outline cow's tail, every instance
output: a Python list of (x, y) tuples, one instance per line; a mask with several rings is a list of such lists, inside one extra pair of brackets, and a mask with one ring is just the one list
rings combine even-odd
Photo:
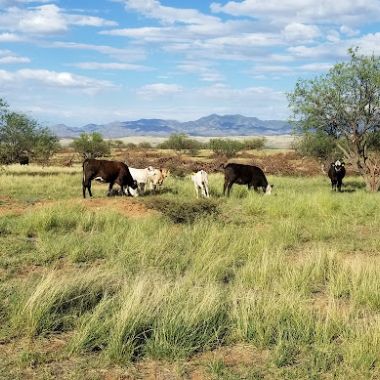
[(87, 181), (86, 180), (86, 169), (85, 171), (87, 164), (88, 160), (87, 158), (83, 161), (82, 166), (83, 171), (82, 176), (82, 186), (83, 198), (87, 197), (86, 196)]

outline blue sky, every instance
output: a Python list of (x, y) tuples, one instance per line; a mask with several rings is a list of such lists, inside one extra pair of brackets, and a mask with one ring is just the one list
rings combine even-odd
[(191, 0), (85, 0), (0, 0), (0, 97), (5, 98), (13, 109), (27, 113), (45, 125), (60, 123), (77, 126), (92, 122), (100, 123), (148, 118), (169, 118), (183, 121), (195, 119), (212, 113), (254, 116), (264, 119), (286, 119), (288, 115), (286, 92), (292, 90), (297, 78), (311, 78), (325, 72), (335, 63), (346, 59), (348, 47), (358, 46), (364, 54), (380, 54), (380, 0), (264, 0)]

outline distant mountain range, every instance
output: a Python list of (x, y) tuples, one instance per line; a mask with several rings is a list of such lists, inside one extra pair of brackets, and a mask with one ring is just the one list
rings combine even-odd
[(130, 136), (167, 136), (173, 133), (183, 132), (191, 136), (239, 136), (262, 135), (282, 135), (291, 133), (291, 127), (289, 123), (285, 121), (275, 120), (263, 120), (253, 117), (247, 117), (240, 115), (222, 115), (213, 114), (194, 121), (182, 122), (174, 120), (150, 119), (142, 119), (134, 121), (114, 122), (106, 124), (88, 124), (78, 128), (69, 127), (64, 124), (59, 124), (49, 127), (59, 138), (70, 138), (77, 137), (82, 133), (100, 132), (105, 138), (118, 138)]

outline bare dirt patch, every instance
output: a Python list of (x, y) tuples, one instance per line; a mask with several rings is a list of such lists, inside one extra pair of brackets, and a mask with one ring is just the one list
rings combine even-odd
[(96, 211), (108, 210), (112, 209), (112, 210), (125, 216), (132, 217), (141, 217), (146, 216), (155, 212), (149, 209), (143, 204), (137, 201), (124, 197), (117, 197), (115, 198), (104, 198), (84, 200), (76, 200), (75, 203), (82, 205), (88, 209)]

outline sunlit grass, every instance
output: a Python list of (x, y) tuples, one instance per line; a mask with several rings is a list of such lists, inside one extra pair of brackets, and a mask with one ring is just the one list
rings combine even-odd
[[(347, 178), (345, 192), (338, 194), (331, 192), (327, 177), (306, 178), (268, 177), (275, 186), (272, 197), (247, 191), (246, 187), (234, 185), (230, 199), (221, 196), (223, 180), (221, 174), (210, 175), (210, 188), (219, 212), (211, 216), (201, 214), (187, 223), (175, 223), (160, 213), (148, 213), (138, 218), (129, 217), (106, 207), (95, 209), (85, 207), (93, 201), (73, 202), (81, 197), (81, 173), (56, 172), (50, 175), (26, 174), (30, 169), (23, 169), (12, 174), (0, 174), (0, 191), (5, 200), (1, 208), (13, 203), (28, 204), (34, 199), (39, 201), (38, 207), (30, 207), (17, 214), (0, 216), (0, 297), (0, 336), (9, 338), (38, 337), (69, 333), (67, 348), (72, 355), (94, 354), (109, 363), (127, 364), (147, 358), (162, 360), (186, 360), (199, 353), (239, 343), (270, 352), (269, 367), (278, 374), (287, 372), (291, 378), (331, 377), (347, 373), (353, 378), (369, 378), (379, 373), (380, 342), (378, 313), (380, 309), (379, 266), (380, 195), (365, 192), (358, 178)], [(176, 202), (196, 202), (191, 178), (168, 178), (160, 194), (143, 196), (136, 201), (149, 204), (147, 200), (164, 199), (169, 207)], [(95, 185), (94, 197), (106, 201), (106, 185)], [(209, 370), (215, 373), (228, 373), (226, 368), (213, 361)], [(118, 202), (132, 202), (127, 198), (119, 197)]]

